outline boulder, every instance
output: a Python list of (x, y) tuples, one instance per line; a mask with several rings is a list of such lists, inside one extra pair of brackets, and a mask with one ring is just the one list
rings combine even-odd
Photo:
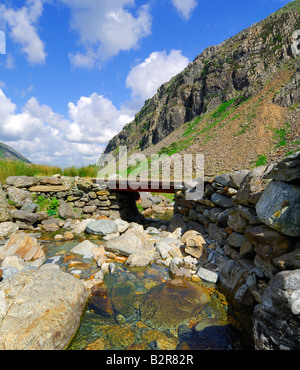
[(240, 170), (229, 174), (230, 182), (230, 187), (232, 187), (236, 189), (240, 189), (238, 188), (240, 187), (242, 182), (247, 175), (248, 175), (249, 171), (250, 170)]
[(88, 298), (88, 293), (81, 281), (70, 274), (65, 273), (55, 269), (47, 269), (43, 270), (37, 270), (21, 271), (17, 273), (12, 277), (2, 282), (0, 288), (0, 329), (0, 350), (62, 350), (66, 348), (78, 329), (81, 317)]
[(227, 223), (230, 228), (236, 232), (241, 233), (243, 233), (248, 225), (248, 223), (246, 219), (240, 215), (238, 208), (232, 208), (231, 210), (230, 208), (228, 215), (228, 219)]
[(83, 255), (83, 258), (93, 258), (94, 255), (93, 250), (98, 246), (87, 240), (85, 240), (73, 248), (72, 249), (71, 251), (74, 253), (78, 254)]
[(270, 260), (274, 258), (287, 253), (291, 251), (292, 245), (291, 239), (281, 234), (265, 225), (249, 227), (245, 230), (245, 235), (250, 242), (255, 246), (255, 252), (260, 256), (266, 259)]
[(126, 232), (129, 227), (129, 223), (128, 222), (121, 219), (116, 219), (113, 221), (117, 224), (118, 230), (119, 233), (123, 233)]
[(28, 224), (32, 225), (37, 222), (40, 218), (39, 214), (29, 212), (20, 210), (12, 210), (11, 213), (13, 220), (19, 221)]
[(91, 183), (93, 182), (89, 179), (80, 178), (77, 182), (77, 186), (79, 190), (81, 190), (86, 193), (88, 193), (89, 192), (91, 188), (93, 183)]
[(7, 222), (0, 223), (0, 238), (5, 238), (10, 236), (15, 232), (19, 230), (19, 226), (12, 222), (9, 221)]
[(299, 151), (289, 156), (282, 161), (276, 164), (264, 175), (264, 179), (272, 179), (278, 181), (290, 182), (294, 182), (299, 184), (300, 180), (300, 153)]
[(202, 267), (198, 270), (197, 274), (202, 280), (216, 284), (219, 278), (219, 273), (217, 272), (211, 271)]
[(215, 177), (214, 181), (224, 186), (230, 186), (231, 182), (230, 181), (230, 174), (226, 173), (219, 175)]
[(114, 221), (103, 219), (95, 221), (94, 221), (88, 224), (87, 225), (85, 231), (90, 234), (97, 235), (105, 236), (110, 234), (114, 234), (118, 232), (118, 227), (117, 225)]
[(185, 232), (183, 236), (181, 238), (182, 243), (184, 243), (186, 253), (196, 258), (199, 258), (206, 259), (207, 253), (206, 246), (206, 242), (202, 235), (196, 231), (194, 230), (190, 230), (186, 232)]
[(256, 306), (253, 315), (253, 329), (255, 345), (255, 349), (260, 350), (299, 350), (300, 346), (299, 328), (300, 326), (300, 269), (296, 270), (279, 272), (276, 276), (272, 278), (264, 293), (262, 303)]
[(6, 243), (3, 248), (0, 248), (0, 259), (3, 259), (9, 256), (20, 256), (25, 261), (33, 261), (45, 255), (41, 247), (36, 238), (22, 232), (17, 232), (10, 237), (10, 238)]
[(14, 187), (9, 187), (7, 190), (8, 197), (10, 201), (14, 203), (15, 207), (20, 208), (25, 204), (28, 203), (32, 204), (33, 203), (33, 199), (32, 194), (28, 191)]
[(58, 208), (58, 214), (59, 214), (61, 218), (66, 219), (75, 219), (79, 218), (79, 216), (73, 208), (64, 201), (60, 200), (60, 204)]
[(216, 193), (214, 193), (211, 198), (211, 201), (216, 205), (225, 208), (230, 208), (234, 206), (233, 202), (230, 197)]
[(246, 176), (243, 180), (238, 191), (236, 195), (235, 202), (242, 205), (247, 206), (256, 205), (260, 197), (264, 191), (266, 187), (271, 180), (263, 179), (264, 174), (267, 169), (267, 166), (262, 166), (252, 169)]
[(6, 179), (6, 184), (17, 188), (28, 188), (37, 184), (37, 180), (35, 177), (19, 176), (11, 176)]
[(290, 236), (300, 236), (300, 186), (284, 183), (286, 182), (279, 182), (271, 181), (266, 188), (260, 199), (256, 205), (256, 211), (258, 216), (261, 221), (273, 229), (276, 230), (282, 234)]
[(151, 261), (151, 257), (143, 254), (144, 253), (134, 253), (129, 256), (125, 264), (126, 265), (127, 265), (130, 267), (145, 267), (149, 265)]
[(300, 248), (298, 248), (288, 253), (275, 258), (272, 261), (276, 267), (277, 266), (280, 270), (289, 270), (300, 269)]
[(115, 239), (107, 241), (105, 247), (106, 250), (115, 253), (120, 254), (126, 256), (130, 256), (131, 254), (140, 253), (144, 246), (144, 240), (134, 233), (126, 233)]

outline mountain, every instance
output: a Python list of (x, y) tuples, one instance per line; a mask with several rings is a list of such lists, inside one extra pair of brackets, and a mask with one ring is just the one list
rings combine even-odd
[(183, 71), (161, 86), (153, 97), (148, 100), (132, 122), (126, 125), (120, 133), (110, 140), (104, 152), (116, 154), (120, 145), (128, 146), (128, 152), (141, 152), (147, 155), (158, 153), (205, 153), (206, 174), (213, 176), (222, 172), (245, 168), (279, 159), (300, 148), (300, 62), (299, 47), (296, 30), (300, 30), (300, 0), (296, 0), (266, 18), (218, 45), (208, 47)]
[(30, 161), (11, 147), (1, 142), (0, 143), (0, 160), (3, 159), (7, 160), (22, 161), (26, 163), (31, 163)]

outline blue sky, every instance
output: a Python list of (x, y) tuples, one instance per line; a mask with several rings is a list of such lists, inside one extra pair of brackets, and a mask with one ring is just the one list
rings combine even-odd
[(213, 0), (209, 1), (201, 0), (0, 0), (0, 30), (4, 31), (6, 44), (3, 55), (3, 39), (0, 32), (0, 141), (12, 146), (34, 163), (64, 166), (94, 164), (109, 140), (131, 121), (147, 99), (153, 96), (159, 86), (181, 71), (208, 46), (216, 45), (269, 15), (291, 1), (281, 0)]

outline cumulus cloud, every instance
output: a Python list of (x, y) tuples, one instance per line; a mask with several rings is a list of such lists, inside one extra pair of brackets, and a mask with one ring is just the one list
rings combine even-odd
[(81, 97), (76, 105), (72, 102), (68, 104), (69, 113), (72, 123), (69, 128), (69, 133), (66, 134), (67, 139), (73, 142), (80, 143), (96, 143), (104, 145), (116, 134), (121, 130), (128, 119), (133, 119), (117, 109), (110, 100), (95, 93), (88, 97)]
[(28, 61), (33, 64), (44, 63), (46, 56), (44, 44), (38, 35), (37, 29), (36, 27), (43, 10), (43, 5), (42, 0), (27, 0), (24, 7), (15, 10), (15, 9), (8, 7), (3, 4), (0, 5), (0, 21), (7, 31), (12, 40), (20, 45), (22, 52), (26, 54)]
[(172, 50), (169, 54), (165, 51), (159, 52), (154, 52), (147, 58), (143, 62), (132, 68), (126, 80), (126, 86), (132, 90), (132, 98), (138, 100), (139, 102), (143, 102), (153, 96), (156, 92), (159, 86), (168, 81), (174, 76), (183, 70), (188, 64), (190, 60), (183, 55), (181, 50)]
[(198, 5), (196, 0), (171, 0), (171, 1), (173, 5), (177, 10), (180, 15), (186, 20), (187, 20), (191, 17), (192, 13), (196, 7)]
[(97, 159), (104, 149), (108, 141), (123, 128), (124, 124), (129, 122), (134, 118), (125, 110), (116, 110), (111, 101), (96, 93), (88, 97), (81, 97), (76, 104), (70, 102), (68, 106), (69, 110), (69, 115), (68, 119), (55, 112), (48, 105), (41, 105), (35, 97), (31, 98), (21, 110), (21, 113), (17, 113), (17, 106), (0, 90), (0, 134), (1, 140), (14, 148), (34, 163), (64, 166), (78, 166), (96, 163)]
[(84, 50), (80, 52), (70, 53), (69, 55), (72, 62), (75, 66), (91, 68), (100, 63), (116, 55), (121, 51), (127, 51), (137, 47), (141, 39), (151, 33), (151, 25), (152, 23), (149, 5), (140, 6), (135, 13), (136, 8), (134, 0), (101, 0), (60, 0), (65, 4), (70, 7), (71, 13), (71, 27), (79, 36), (80, 43)]

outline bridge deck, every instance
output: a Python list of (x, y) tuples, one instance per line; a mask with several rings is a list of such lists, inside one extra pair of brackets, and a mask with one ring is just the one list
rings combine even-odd
[(127, 179), (106, 181), (98, 178), (92, 179), (93, 183), (96, 183), (100, 185), (105, 186), (111, 190), (120, 191), (142, 192), (163, 193), (174, 193), (178, 190), (183, 188), (182, 182), (170, 181), (154, 181), (134, 183)]

